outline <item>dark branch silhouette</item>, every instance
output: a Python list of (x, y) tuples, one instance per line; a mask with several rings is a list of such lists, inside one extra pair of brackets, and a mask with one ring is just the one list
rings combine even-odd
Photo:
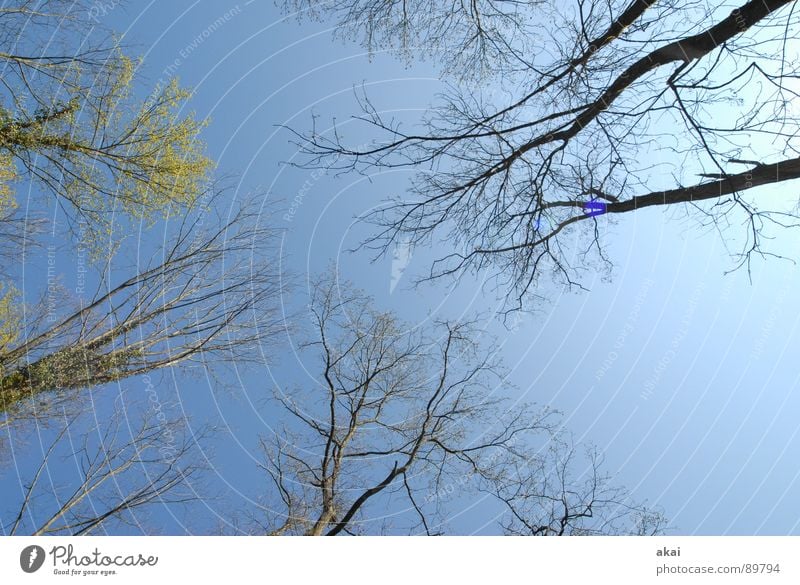
[[(800, 33), (800, 17), (790, 0), (752, 0), (735, 7), (701, 7), (691, 2), (605, 2), (581, 0), (574, 4), (513, 3), (519, 23), (535, 19), (543, 25), (530, 33), (541, 48), (527, 66), (498, 61), (495, 71), (503, 75), (511, 98), (492, 96), (491, 86), (452, 86), (424, 121), (423, 130), (408, 132), (395, 120), (387, 120), (366, 95), (359, 98), (363, 114), (355, 118), (375, 130), (375, 141), (369, 147), (350, 148), (336, 128), (296, 134), (307, 166), (362, 172), (380, 168), (408, 167), (419, 170), (406, 196), (393, 199), (370, 217), (378, 229), (363, 245), (385, 252), (400, 240), (416, 246), (446, 239), (456, 248), (434, 262), (426, 279), (491, 269), (507, 293), (511, 308), (523, 307), (545, 274), (568, 286), (581, 287), (580, 273), (588, 265), (610, 263), (603, 250), (605, 224), (624, 214), (655, 206), (686, 206), (702, 223), (724, 227), (740, 223), (746, 229), (738, 266), (749, 266), (753, 254), (780, 256), (763, 246), (767, 229), (797, 226), (797, 212), (767, 200), (765, 186), (783, 184), (798, 178), (798, 96), (796, 83), (800, 74), (789, 43)], [(342, 0), (332, 11), (347, 29), (380, 30), (358, 6), (385, 4)], [(416, 27), (430, 26), (427, 17), (418, 14), (408, 19)], [(455, 37), (440, 41), (456, 52), (462, 39)]]
[[(274, 437), (262, 440), (266, 458), (264, 468), (272, 481), (264, 507), (267, 520), (254, 518), (253, 533), (327, 535), (397, 532), (439, 534), (447, 530), (448, 508), (445, 502), (453, 491), (480, 497), (484, 491), (508, 506), (499, 518), (498, 531), (519, 532), (516, 516), (540, 523), (565, 525), (561, 533), (642, 533), (640, 518), (646, 518), (654, 531), (663, 530), (663, 520), (658, 513), (630, 503), (624, 490), (612, 488), (593, 460), (586, 477), (574, 485), (568, 474), (575, 470), (571, 456), (563, 457), (555, 412), (511, 403), (503, 398), (505, 374), (493, 355), (476, 344), (480, 331), (472, 324), (439, 323), (429, 327), (410, 328), (390, 314), (376, 310), (373, 300), (330, 277), (317, 281), (309, 308), (314, 335), (305, 348), (318, 357), (319, 377), (317, 385), (276, 396), (291, 420)], [(370, 515), (393, 518), (386, 527)], [(551, 504), (565, 499), (566, 511)], [(536, 533), (555, 534), (559, 531), (541, 530)], [(561, 481), (548, 479), (555, 473)]]

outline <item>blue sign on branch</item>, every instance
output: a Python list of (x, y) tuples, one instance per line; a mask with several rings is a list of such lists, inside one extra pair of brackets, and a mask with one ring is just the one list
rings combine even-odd
[(600, 215), (606, 213), (607, 203), (595, 200), (592, 200), (585, 203), (583, 207), (585, 213), (590, 216), (595, 216)]

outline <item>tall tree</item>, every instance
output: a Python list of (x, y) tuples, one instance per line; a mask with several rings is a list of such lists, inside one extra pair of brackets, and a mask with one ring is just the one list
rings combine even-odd
[[(800, 15), (790, 0), (755, 0), (725, 3), (578, 0), (574, 2), (460, 3), (450, 22), (470, 21), (474, 34), (440, 38), (434, 48), (447, 47), (455, 59), (485, 33), (491, 41), (478, 44), (495, 76), (490, 85), (455, 85), (426, 119), (424, 131), (407, 131), (364, 98), (359, 120), (377, 131), (375, 144), (364, 149), (348, 146), (339, 129), (305, 135), (300, 147), (308, 154), (307, 165), (366, 170), (387, 167), (420, 168), (407, 197), (397, 197), (372, 216), (379, 229), (369, 243), (383, 249), (399, 240), (419, 245), (444, 235), (458, 247), (434, 263), (428, 276), (460, 275), (463, 271), (491, 269), (505, 286), (512, 308), (524, 305), (541, 275), (550, 274), (569, 286), (581, 287), (580, 273), (584, 266), (609, 262), (603, 250), (607, 221), (650, 207), (680, 206), (704, 224), (721, 230), (738, 224), (743, 230), (724, 235), (737, 245), (736, 266), (748, 266), (754, 254), (781, 255), (765, 245), (774, 228), (798, 226), (797, 196), (778, 201), (764, 186), (783, 184), (800, 177), (798, 86)], [(436, 11), (423, 15), (425, 2), (340, 1), (317, 9), (332, 12), (344, 30), (361, 30), (370, 44), (384, 46), (398, 21), (424, 39), (438, 30)], [(505, 26), (480, 28), (481, 14), (494, 15), (506, 3)], [(499, 51), (507, 52), (503, 59), (489, 59)]]
[(0, 189), (7, 189), (13, 177), (32, 180), (50, 196), (63, 211), (68, 225), (81, 230), (82, 238), (107, 248), (113, 213), (150, 220), (173, 206), (191, 203), (203, 190), (212, 166), (197, 135), (204, 124), (185, 111), (189, 91), (182, 90), (174, 80), (142, 100), (135, 90), (136, 61), (126, 57), (116, 42), (104, 34), (89, 17), (91, 4), (61, 0), (19, 0), (0, 7), (0, 151)]
[(498, 531), (535, 534), (648, 533), (663, 529), (661, 515), (629, 502), (626, 492), (615, 488), (591, 466), (588, 482), (572, 483), (573, 458), (556, 431), (555, 413), (511, 403), (502, 397), (505, 377), (496, 357), (476, 344), (479, 331), (471, 324), (438, 323), (430, 327), (409, 327), (391, 314), (376, 310), (372, 299), (328, 276), (317, 281), (309, 308), (314, 334), (304, 348), (318, 357), (318, 384), (277, 396), (289, 418), (284, 429), (264, 441), (265, 467), (273, 486), (266, 503), (267, 519), (261, 518), (257, 529), (272, 534), (332, 535), (382, 532), (441, 533), (447, 529), (448, 499), (451, 495), (490, 493), (502, 506)]
[[(122, 394), (111, 413), (98, 418), (95, 412), (55, 417), (53, 439), (42, 446), (39, 455), (25, 453), (37, 463), (26, 476), (19, 477), (19, 498), (5, 497), (0, 511), (0, 529), (4, 535), (91, 535), (118, 534), (124, 531), (149, 534), (158, 529), (148, 521), (148, 511), (160, 507), (171, 507), (174, 515), (176, 507), (198, 500), (201, 492), (198, 485), (203, 469), (197, 453), (198, 439), (202, 433), (193, 433), (190, 439), (183, 420), (170, 420), (149, 408), (137, 414), (129, 396)], [(19, 437), (15, 437), (13, 452), (21, 451)], [(25, 465), (5, 468), (5, 472), (22, 469)]]
[(256, 196), (234, 205), (227, 213), (220, 201), (226, 191), (215, 188), (168, 224), (162, 248), (125, 266), (119, 256), (107, 262), (95, 294), (87, 300), (77, 300), (50, 319), (47, 310), (29, 311), (12, 340), (0, 348), (0, 411), (13, 418), (16, 409), (41, 396), (94, 386), (190, 361), (210, 367), (221, 364), (244, 364), (249, 360), (261, 360), (263, 347), (284, 329), (279, 300), (286, 283), (279, 272), (274, 245), (276, 230), (262, 224), (262, 199)]
[(447, 71), (463, 79), (491, 75), (501, 69), (528, 64), (529, 56), (536, 47), (536, 22), (530, 8), (546, 5), (546, 0), (479, 0), (446, 3), (435, 0), (337, 0), (321, 3), (310, 0), (284, 0), (284, 6), (287, 10), (318, 19), (332, 17), (336, 21), (338, 33), (343, 37), (361, 42), (371, 53), (391, 49), (397, 51), (410, 62), (421, 53), (431, 56), (443, 64)]

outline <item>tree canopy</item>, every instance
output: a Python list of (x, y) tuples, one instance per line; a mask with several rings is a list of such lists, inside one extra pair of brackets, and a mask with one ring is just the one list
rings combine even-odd
[(27, 320), (20, 319), (12, 290), (0, 302), (1, 335), (0, 354), (0, 413), (13, 418), (18, 409), (50, 395), (93, 387), (190, 361), (209, 367), (221, 364), (244, 364), (249, 360), (259, 360), (267, 346), (285, 327), (278, 308), (286, 282), (278, 272), (274, 243), (276, 230), (260, 223), (260, 201), (257, 195), (241, 203), (226, 216), (218, 203), (226, 192), (216, 187), (190, 207), (164, 235), (165, 246), (127, 266), (118, 261), (107, 263), (98, 288), (90, 300), (63, 303), (61, 310), (51, 315), (40, 307), (33, 307)]
[(36, 196), (49, 197), (63, 211), (63, 220), (75, 230), (80, 222), (82, 237), (95, 245), (95, 252), (107, 252), (113, 229), (113, 213), (137, 219), (153, 219), (173, 208), (190, 204), (206, 187), (212, 164), (198, 135), (204, 124), (184, 109), (190, 93), (173, 80), (145, 99), (136, 78), (138, 62), (128, 57), (114, 38), (100, 38), (79, 3), (51, 0), (44, 2), (21, 0), (0, 8), (0, 70), (3, 80), (0, 90), (0, 204), (12, 197), (12, 180), (23, 179), (34, 181)]
[(317, 355), (318, 384), (289, 391), (278, 390), (276, 397), (286, 415), (284, 425), (273, 437), (264, 438), (265, 470), (272, 482), (261, 513), (254, 516), (253, 533), (318, 535), (399, 533), (438, 534), (447, 533), (452, 500), (470, 496), (496, 503), (496, 528), (508, 534), (553, 535), (578, 534), (656, 534), (665, 528), (663, 515), (636, 502), (602, 473), (596, 453), (583, 462), (563, 433), (558, 432), (558, 418), (552, 410), (512, 402), (506, 394), (506, 376), (498, 357), (483, 347), (474, 324), (445, 322), (412, 328), (392, 314), (376, 309), (373, 299), (330, 275), (315, 282), (310, 305), (311, 331), (304, 349)]
[[(508, 26), (485, 29), (494, 42), (481, 44), (486, 64), (501, 80), (453, 85), (423, 120), (423, 129), (407, 129), (385, 115), (364, 95), (357, 120), (373, 130), (374, 144), (364, 147), (350, 146), (340, 129), (299, 134), (306, 165), (369, 172), (373, 169), (407, 167), (418, 171), (406, 195), (397, 196), (370, 217), (378, 227), (366, 244), (384, 250), (400, 240), (416, 245), (447, 240), (455, 248), (435, 261), (427, 277), (456, 276), (468, 271), (490, 270), (504, 287), (512, 309), (523, 307), (540, 292), (541, 277), (550, 276), (569, 287), (581, 287), (583, 271), (612, 263), (605, 252), (607, 226), (621, 216), (654, 207), (678, 206), (702, 225), (722, 231), (739, 266), (749, 266), (754, 255), (781, 255), (767, 243), (776, 228), (797, 226), (797, 197), (776, 198), (765, 186), (786, 183), (800, 176), (798, 152), (798, 58), (792, 41), (800, 30), (800, 17), (790, 0), (758, 0), (710, 5), (688, 2), (582, 0), (576, 3), (538, 2), (509, 3)], [(363, 1), (337, 2), (329, 7), (345, 30), (361, 30), (370, 43), (385, 42), (392, 22), (399, 19), (422, 37), (436, 33), (435, 15), (399, 11), (425, 8), (419, 3)], [(471, 16), (475, 27), (482, 12), (508, 3), (483, 2), (457, 8), (455, 19)], [(452, 56), (473, 48), (474, 36), (441, 38)], [(506, 48), (509, 55), (496, 61), (490, 58), (498, 46)], [(536, 30), (520, 32), (534, 21)]]

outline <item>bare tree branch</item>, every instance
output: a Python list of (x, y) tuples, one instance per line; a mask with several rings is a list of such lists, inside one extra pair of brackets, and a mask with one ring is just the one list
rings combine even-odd
[(109, 260), (101, 285), (91, 300), (63, 313), (57, 321), (44, 320), (44, 313), (25, 324), (18, 342), (0, 351), (0, 410), (8, 415), (34, 397), (47, 393), (90, 387), (191, 361), (207, 367), (262, 360), (262, 352), (284, 328), (279, 299), (287, 284), (279, 272), (274, 245), (276, 230), (262, 223), (261, 199), (256, 195), (236, 206), (227, 215), (218, 203), (225, 191), (216, 189), (167, 226), (175, 226), (165, 234), (165, 245), (149, 259), (140, 259), (131, 267), (116, 266)]
[[(603, 251), (604, 226), (621, 214), (655, 206), (686, 205), (703, 223), (734, 224), (741, 217), (745, 238), (738, 265), (749, 265), (752, 254), (777, 255), (762, 248), (766, 228), (798, 226), (797, 210), (762, 202), (763, 186), (784, 184), (797, 178), (798, 137), (800, 76), (792, 39), (800, 33), (800, 15), (790, 0), (748, 0), (737, 5), (706, 6), (692, 2), (672, 2), (578, 0), (573, 3), (514, 3), (515, 19), (543, 21), (530, 42), (542, 45), (532, 63), (509, 70), (501, 62), (495, 66), (508, 82), (509, 97), (493, 95), (493, 83), (482, 87), (453, 86), (424, 120), (423, 131), (407, 131), (395, 120), (386, 119), (367, 96), (359, 96), (362, 114), (354, 119), (373, 130), (376, 139), (368, 147), (349, 147), (337, 127), (296, 134), (300, 150), (307, 156), (302, 166), (364, 172), (381, 168), (411, 168), (418, 171), (406, 196), (394, 198), (369, 217), (378, 228), (363, 245), (385, 253), (400, 240), (414, 246), (447, 239), (455, 249), (434, 262), (424, 280), (490, 269), (504, 289), (511, 309), (520, 308), (535, 296), (543, 274), (571, 287), (582, 287), (580, 275), (590, 262), (608, 263)], [(372, 17), (356, 10), (371, 2), (341, 1), (328, 11), (344, 26), (373, 31)], [(414, 25), (435, 32), (425, 14), (411, 16)], [(751, 170), (730, 169), (746, 162)], [(716, 180), (697, 183), (696, 175)]]
[[(438, 323), (429, 329), (408, 327), (393, 316), (375, 309), (373, 300), (328, 276), (316, 282), (309, 307), (314, 335), (304, 348), (317, 356), (320, 372), (318, 386), (276, 396), (295, 424), (262, 443), (272, 488), (264, 506), (268, 520), (255, 523), (254, 531), (275, 534), (333, 535), (375, 532), (376, 528), (369, 515), (394, 515), (403, 527), (394, 531), (435, 534), (445, 531), (448, 510), (441, 502), (454, 484), (462, 493), (488, 491), (520, 514), (531, 512), (557, 523), (561, 514), (550, 506), (552, 498), (570, 494), (568, 526), (591, 526), (573, 517), (572, 509), (593, 508), (606, 520), (592, 529), (623, 532), (622, 524), (644, 508), (622, 505), (623, 489), (611, 490), (593, 467), (591, 478), (600, 488), (588, 494), (571, 485), (563, 460), (537, 455), (540, 447), (557, 441), (555, 412), (508, 404), (501, 396), (506, 377), (498, 361), (475, 342), (480, 332), (474, 323)], [(539, 485), (550, 473), (561, 473), (562, 485)], [(391, 503), (397, 497), (407, 502), (396, 510)]]
[[(10, 535), (83, 535), (113, 533), (130, 523), (142, 530), (143, 514), (149, 507), (183, 505), (199, 498), (196, 482), (202, 469), (195, 460), (196, 441), (203, 435), (196, 432), (191, 440), (183, 430), (183, 421), (163, 420), (144, 410), (137, 425), (132, 427), (131, 406), (120, 404), (109, 417), (87, 432), (77, 430), (91, 418), (85, 414), (78, 417), (65, 417), (61, 428), (47, 449), (43, 450), (40, 464), (24, 486), (16, 512), (3, 518), (3, 532)], [(61, 466), (70, 462), (75, 470), (66, 472)], [(62, 453), (66, 445), (75, 445), (74, 452)], [(65, 459), (64, 463), (57, 461), (57, 457)]]

